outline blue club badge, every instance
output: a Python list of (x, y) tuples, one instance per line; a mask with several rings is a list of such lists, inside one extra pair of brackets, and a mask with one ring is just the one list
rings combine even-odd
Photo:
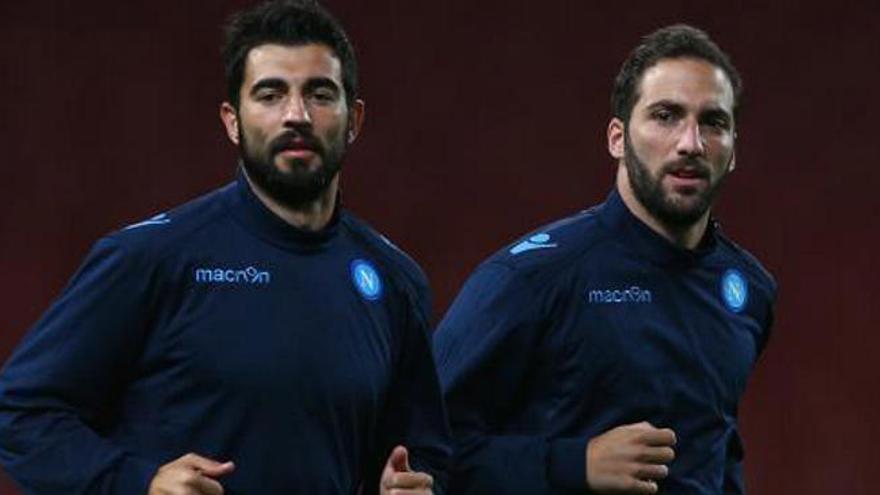
[(371, 263), (361, 259), (357, 259), (351, 262), (351, 275), (353, 284), (361, 295), (366, 299), (372, 301), (379, 299), (382, 294), (383, 286), (382, 281), (377, 271)]
[(737, 313), (744, 309), (748, 301), (748, 284), (744, 276), (737, 269), (728, 269), (723, 275), (721, 279), (721, 297), (728, 309)]

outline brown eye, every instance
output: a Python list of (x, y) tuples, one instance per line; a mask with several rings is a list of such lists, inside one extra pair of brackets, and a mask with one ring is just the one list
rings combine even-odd
[(662, 109), (656, 111), (652, 113), (652, 117), (656, 120), (662, 123), (667, 123), (672, 121), (674, 117), (673, 113), (668, 110)]
[(719, 117), (717, 118), (711, 118), (706, 121), (703, 125), (705, 125), (716, 131), (724, 131), (730, 129), (730, 124), (729, 120), (723, 117)]
[(318, 89), (314, 91), (311, 95), (312, 99), (319, 103), (324, 104), (332, 103), (336, 101), (336, 94), (333, 90), (324, 88), (326, 89)]
[(257, 93), (256, 97), (257, 101), (265, 103), (271, 103), (279, 101), (281, 98), (281, 94), (275, 91), (265, 91)]

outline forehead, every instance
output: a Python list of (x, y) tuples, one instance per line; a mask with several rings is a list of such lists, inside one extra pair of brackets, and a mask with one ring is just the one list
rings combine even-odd
[(253, 48), (248, 53), (245, 64), (244, 87), (265, 78), (300, 79), (306, 79), (318, 77), (329, 78), (338, 82), (341, 81), (341, 63), (330, 47), (322, 44), (289, 45), (271, 44), (264, 44)]
[(702, 108), (710, 106), (719, 107), (731, 112), (734, 104), (733, 88), (728, 78), (722, 69), (704, 60), (692, 58), (677, 58), (673, 59), (662, 59), (644, 72), (639, 87), (639, 98), (635, 107), (644, 107), (660, 101), (672, 101), (689, 107)]

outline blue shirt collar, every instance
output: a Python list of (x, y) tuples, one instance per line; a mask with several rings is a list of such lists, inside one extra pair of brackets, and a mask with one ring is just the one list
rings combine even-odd
[(601, 223), (604, 227), (615, 233), (615, 237), (621, 241), (627, 249), (635, 251), (659, 264), (689, 264), (699, 261), (717, 250), (717, 238), (720, 233), (720, 226), (714, 218), (710, 218), (706, 231), (697, 248), (693, 250), (686, 249), (674, 244), (656, 232), (634, 215), (625, 204), (616, 187), (614, 187), (605, 202), (600, 206), (598, 215)]
[(300, 229), (289, 224), (266, 207), (253, 191), (244, 173), (240, 169), (234, 187), (227, 189), (227, 202), (233, 215), (244, 227), (267, 241), (287, 249), (306, 250), (320, 249), (328, 244), (338, 235), (340, 219), (344, 214), (339, 196), (331, 219), (325, 227), (318, 231), (311, 231)]

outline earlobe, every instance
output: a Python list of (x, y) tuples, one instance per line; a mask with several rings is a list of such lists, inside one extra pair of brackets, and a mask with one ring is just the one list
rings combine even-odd
[(609, 154), (614, 158), (619, 160), (623, 158), (624, 154), (625, 128), (625, 124), (619, 118), (615, 117), (611, 119), (608, 125), (607, 132), (607, 143)]
[(365, 101), (358, 99), (353, 102), (350, 112), (347, 134), (347, 140), (348, 144), (352, 144), (357, 138), (363, 125), (365, 110)]
[(231, 104), (227, 102), (222, 102), (220, 109), (220, 117), (225, 127), (228, 139), (235, 145), (239, 145), (239, 125), (237, 112)]

